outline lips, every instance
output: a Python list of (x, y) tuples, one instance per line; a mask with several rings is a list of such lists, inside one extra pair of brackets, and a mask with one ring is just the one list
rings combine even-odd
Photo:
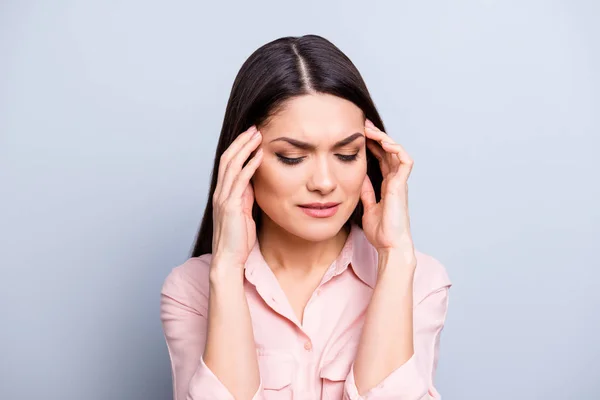
[(334, 207), (340, 204), (341, 203), (333, 202), (329, 202), (327, 203), (313, 203), (303, 204), (299, 206), (301, 207), (311, 209), (326, 209)]
[(331, 217), (336, 214), (341, 203), (329, 202), (327, 203), (311, 203), (300, 205), (299, 206), (304, 213), (309, 216), (315, 218), (327, 218)]

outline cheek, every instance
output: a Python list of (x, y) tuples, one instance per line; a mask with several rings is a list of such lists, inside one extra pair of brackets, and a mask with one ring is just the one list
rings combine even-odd
[(350, 165), (344, 166), (343, 173), (339, 174), (339, 183), (344, 189), (347, 193), (360, 192), (364, 178), (367, 172), (367, 166), (365, 160), (360, 160)]
[(253, 182), (254, 188), (257, 193), (256, 195), (262, 197), (269, 197), (269, 199), (284, 198), (297, 192), (300, 185), (304, 182), (298, 171), (294, 171), (294, 168), (288, 168), (278, 165), (276, 160), (274, 161), (263, 161), (253, 176)]

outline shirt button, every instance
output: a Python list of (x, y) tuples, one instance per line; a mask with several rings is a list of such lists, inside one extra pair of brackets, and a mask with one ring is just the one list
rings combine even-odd
[(319, 296), (321, 293), (321, 289), (317, 289), (316, 291), (316, 295)]
[(305, 350), (310, 351), (312, 349), (312, 345), (310, 341), (306, 341), (308, 342), (305, 342), (304, 346)]

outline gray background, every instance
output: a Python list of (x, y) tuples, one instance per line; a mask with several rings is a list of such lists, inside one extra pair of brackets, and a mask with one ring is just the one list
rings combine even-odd
[(171, 391), (170, 366), (158, 315), (160, 285), (171, 269), (186, 260), (204, 207), (215, 146), (231, 84), (242, 62), (259, 46), (281, 36), (315, 33), (329, 38), (355, 62), (370, 88), (390, 134), (405, 146), (416, 162), (410, 179), (412, 225), (417, 248), (443, 261), (453, 281), (450, 312), (444, 332), (437, 384), (445, 400), (568, 399), (600, 399), (599, 282), (600, 201), (598, 153), (600, 125), (600, 2), (593, 1), (322, 2), (285, 2), (21, 1), (2, 1), (0, 8), (0, 253), (0, 399), (170, 399)]

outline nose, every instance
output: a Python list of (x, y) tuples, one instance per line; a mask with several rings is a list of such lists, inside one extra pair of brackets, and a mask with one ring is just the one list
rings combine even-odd
[(314, 164), (311, 174), (308, 180), (307, 187), (309, 191), (317, 191), (324, 195), (328, 194), (335, 190), (337, 185), (334, 172), (325, 157), (319, 157)]

